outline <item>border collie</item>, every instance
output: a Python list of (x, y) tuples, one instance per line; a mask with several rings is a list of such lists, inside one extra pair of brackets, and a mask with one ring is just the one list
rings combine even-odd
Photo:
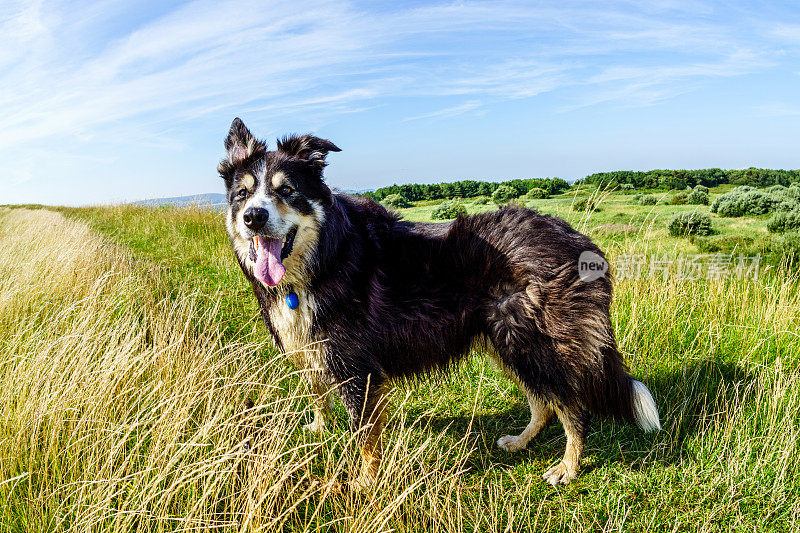
[(618, 351), (609, 314), (613, 288), (609, 273), (586, 277), (579, 272), (579, 259), (586, 251), (603, 261), (603, 253), (591, 240), (559, 219), (515, 206), (441, 223), (412, 223), (368, 199), (332, 192), (322, 179), (327, 153), (341, 151), (332, 142), (309, 135), (284, 137), (272, 151), (236, 117), (225, 142), (226, 155), (217, 168), (226, 185), (228, 203), (226, 226), (240, 267), (253, 286), (266, 325), (277, 346), (306, 371), (316, 402), (314, 421), (306, 427), (315, 432), (324, 428), (330, 410), (328, 390), (333, 386), (347, 409), (351, 429), (359, 435), (363, 466), (351, 484), (361, 488), (375, 482), (381, 458), (381, 435), (390, 383), (447, 369), (475, 349), (493, 359), (529, 400), (531, 420), (520, 434), (500, 437), (497, 446), (510, 452), (521, 450), (557, 415), (567, 436), (564, 459), (544, 472), (543, 479), (554, 485), (568, 484), (577, 475), (591, 414), (631, 422), (646, 431), (661, 429), (657, 408), (647, 387), (629, 376)]

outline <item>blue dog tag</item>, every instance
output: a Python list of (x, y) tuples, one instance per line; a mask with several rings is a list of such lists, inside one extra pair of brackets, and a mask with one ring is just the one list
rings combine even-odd
[(289, 309), (294, 310), (298, 308), (299, 302), (298, 296), (294, 292), (290, 292), (285, 298), (286, 304)]

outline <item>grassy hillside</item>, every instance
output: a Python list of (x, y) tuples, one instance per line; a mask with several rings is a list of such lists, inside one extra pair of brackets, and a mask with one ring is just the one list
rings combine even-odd
[[(540, 474), (562, 456), (566, 438), (557, 421), (517, 455), (504, 454), (494, 444), (498, 436), (524, 428), (528, 415), (523, 396), (477, 353), (453, 375), (396, 390), (381, 484), (366, 494), (338, 495), (320, 481), (343, 475), (359, 463), (341, 406), (337, 406), (335, 425), (322, 437), (304, 434), (300, 427), (310, 420), (308, 395), (294, 371), (269, 343), (248, 286), (232, 258), (219, 213), (192, 208), (129, 207), (43, 210), (0, 209), (0, 500), (0, 529), (7, 531), (421, 531), (629, 530), (633, 531), (794, 530), (800, 525), (798, 442), (800, 435), (800, 282), (797, 275), (773, 266), (757, 279), (680, 280), (657, 277), (618, 280), (612, 314), (619, 342), (633, 374), (647, 383), (660, 407), (663, 431), (648, 436), (631, 427), (594, 421), (580, 477), (570, 486), (556, 489), (542, 482)], [(630, 206), (623, 194), (606, 198), (595, 213), (572, 212), (570, 196), (530, 202), (546, 212), (557, 213), (600, 240), (613, 258), (635, 253), (696, 251), (698, 245), (665, 235), (664, 216), (694, 206)], [(759, 231), (763, 221), (714, 221), (725, 232)], [(410, 219), (424, 219), (432, 206), (419, 205), (403, 212)], [(593, 228), (623, 223), (637, 228), (628, 234)]]

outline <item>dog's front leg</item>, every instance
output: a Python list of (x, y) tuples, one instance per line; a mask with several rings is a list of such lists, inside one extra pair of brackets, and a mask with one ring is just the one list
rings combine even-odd
[(361, 450), (362, 462), (359, 474), (349, 482), (350, 487), (356, 490), (361, 490), (374, 484), (378, 477), (382, 453), (381, 434), (387, 418), (388, 396), (384, 378), (376, 373), (370, 373), (365, 375), (353, 376), (340, 382), (339, 389), (350, 418), (350, 427), (355, 434)]
[(320, 433), (325, 427), (330, 418), (332, 407), (332, 399), (328, 383), (324, 378), (324, 372), (320, 369), (313, 368), (308, 370), (305, 374), (309, 384), (314, 403), (314, 418), (312, 422), (303, 426), (305, 430), (315, 433)]

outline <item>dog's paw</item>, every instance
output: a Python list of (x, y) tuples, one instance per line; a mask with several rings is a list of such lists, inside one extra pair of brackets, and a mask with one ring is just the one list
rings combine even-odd
[(357, 477), (348, 481), (347, 486), (350, 492), (355, 493), (362, 493), (366, 491), (374, 486), (376, 482), (375, 478), (372, 476), (362, 474)]
[(527, 446), (527, 442), (518, 436), (510, 435), (506, 435), (497, 440), (497, 444), (499, 448), (507, 452), (515, 452), (523, 449)]
[(563, 461), (545, 471), (542, 478), (553, 486), (565, 485), (569, 483), (577, 477), (577, 468), (570, 468)]
[(303, 430), (315, 434), (319, 434), (323, 432), (325, 428), (325, 423), (315, 418), (311, 423), (303, 425)]
[(322, 492), (327, 492), (335, 494), (343, 494), (347, 492), (347, 484), (343, 483), (335, 478), (328, 479), (313, 477), (310, 482), (309, 488), (315, 490)]

